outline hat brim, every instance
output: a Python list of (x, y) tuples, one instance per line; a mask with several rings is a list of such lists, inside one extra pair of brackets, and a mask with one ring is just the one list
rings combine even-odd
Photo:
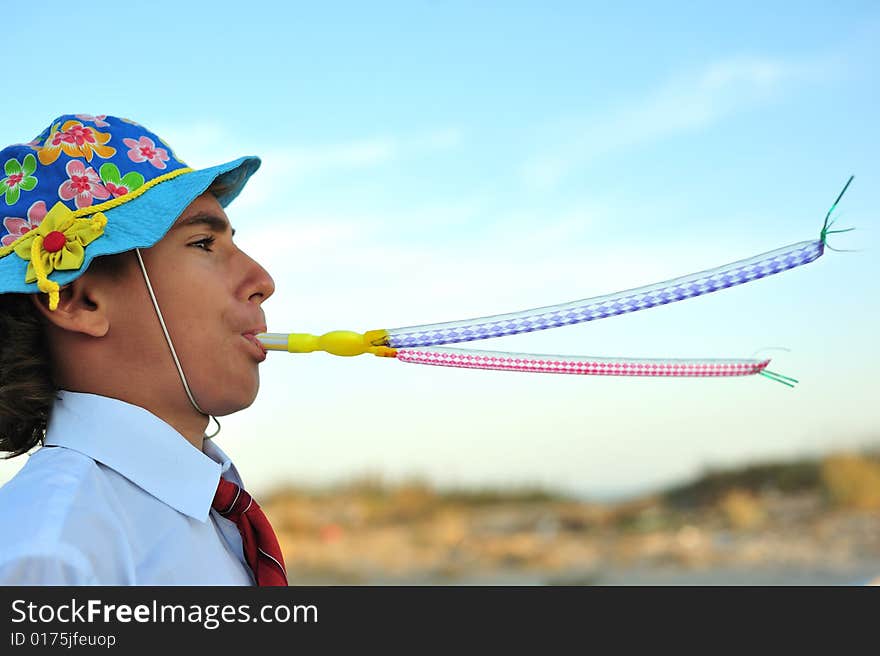
[[(218, 188), (217, 199), (224, 208), (241, 192), (251, 175), (260, 167), (260, 158), (248, 156), (221, 165), (182, 174), (159, 184), (136, 198), (104, 212), (107, 220), (103, 235), (89, 244), (85, 249), (84, 261), (79, 269), (66, 271), (56, 269), (48, 278), (63, 286), (81, 276), (95, 258), (141, 248), (148, 248), (160, 241), (187, 207), (216, 183)], [(37, 283), (25, 283), (28, 261), (11, 254), (0, 260), (0, 293), (38, 293)]]

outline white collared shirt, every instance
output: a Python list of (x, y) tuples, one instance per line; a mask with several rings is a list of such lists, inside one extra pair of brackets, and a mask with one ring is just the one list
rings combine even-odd
[(170, 425), (143, 408), (113, 398), (61, 390), (51, 412), (44, 446), (32, 453), (24, 467), (0, 489), (0, 585), (254, 585), (252, 574), (244, 559), (240, 534), (234, 523), (210, 508), (221, 476), (241, 486), (241, 478), (230, 460), (212, 440), (205, 440), (202, 453)]

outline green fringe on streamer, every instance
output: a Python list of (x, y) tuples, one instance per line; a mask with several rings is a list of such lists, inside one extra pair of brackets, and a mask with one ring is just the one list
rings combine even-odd
[(765, 369), (757, 373), (769, 379), (783, 384), (789, 387), (793, 388), (795, 385), (787, 381), (792, 381), (795, 383), (800, 382), (794, 379)]
[(829, 221), (832, 213), (835, 209), (855, 176), (851, 175), (840, 193), (826, 215), (820, 235), (820, 240), (824, 246), (827, 246), (827, 235), (838, 232), (846, 232), (854, 229), (855, 228), (850, 228), (843, 230), (831, 231), (829, 230), (836, 219)]

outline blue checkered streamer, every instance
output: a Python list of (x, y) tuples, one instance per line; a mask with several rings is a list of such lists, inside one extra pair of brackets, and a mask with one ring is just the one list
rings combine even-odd
[(642, 287), (552, 306), (461, 321), (439, 323), (390, 329), (388, 345), (394, 348), (404, 348), (466, 342), (542, 330), (625, 314), (699, 296), (759, 279), (812, 262), (824, 253), (824, 240), (801, 242), (709, 270)]

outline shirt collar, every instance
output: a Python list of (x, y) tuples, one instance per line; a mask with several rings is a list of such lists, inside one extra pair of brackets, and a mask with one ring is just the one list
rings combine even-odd
[(114, 398), (59, 389), (48, 423), (44, 445), (61, 446), (77, 451), (114, 470), (156, 498), (182, 513), (203, 522), (207, 520), (221, 474), (241, 486), (238, 473), (228, 456), (212, 441), (206, 439), (201, 452), (170, 425), (144, 408)]

